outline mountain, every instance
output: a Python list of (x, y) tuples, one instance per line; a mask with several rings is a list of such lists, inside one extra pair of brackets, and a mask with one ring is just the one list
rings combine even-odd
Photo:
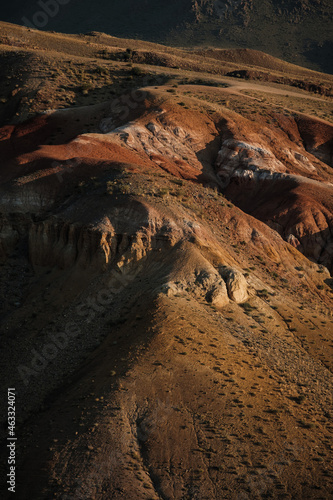
[(46, 30), (55, 30), (63, 32), (84, 33), (93, 30), (121, 37), (135, 38), (176, 46), (210, 46), (224, 48), (247, 48), (260, 50), (293, 63), (303, 65), (313, 69), (332, 73), (332, 37), (333, 5), (330, 0), (175, 0), (167, 2), (152, 0), (125, 0), (121, 2), (101, 0), (93, 2), (75, 0), (67, 1), (48, 0), (38, 2), (18, 0), (13, 3), (8, 3), (2, 7), (2, 20), (27, 25)]
[[(85, 35), (53, 34), (0, 22), (0, 300), (1, 378), (7, 397), (1, 398), (1, 498), (12, 498), (11, 481), (20, 500), (71, 499), (153, 500), (330, 499), (333, 481), (332, 438), (333, 266), (333, 76), (290, 64), (259, 51), (247, 49), (180, 49), (132, 39), (121, 39), (96, 32)], [(8, 480), (8, 456), (16, 462)], [(15, 397), (16, 426), (11, 425)]]

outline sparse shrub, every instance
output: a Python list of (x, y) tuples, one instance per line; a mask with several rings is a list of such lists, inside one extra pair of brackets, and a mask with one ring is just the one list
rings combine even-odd
[(245, 302), (245, 303), (239, 305), (244, 309), (245, 312), (250, 312), (256, 309), (256, 307), (251, 305), (249, 302)]
[(298, 396), (291, 398), (298, 404), (300, 404), (304, 402), (306, 398), (304, 394), (302, 394)]
[(165, 188), (163, 188), (159, 190), (158, 196), (163, 197), (168, 195), (169, 193), (169, 189)]
[(107, 194), (113, 194), (115, 187), (115, 186), (114, 182), (110, 181), (108, 181), (107, 184)]
[(90, 83), (84, 83), (81, 87), (81, 91), (83, 95), (87, 95), (89, 91), (93, 89), (93, 85)]
[(97, 66), (94, 71), (94, 73), (96, 73), (100, 75), (107, 75), (108, 73), (108, 72), (107, 68), (101, 66)]
[(175, 194), (176, 197), (179, 198), (183, 198), (185, 195), (185, 191), (182, 189), (178, 189)]
[(132, 60), (133, 54), (133, 50), (131, 48), (127, 48), (123, 55), (123, 59), (126, 61), (128, 61)]
[(273, 415), (277, 415), (278, 414), (278, 410), (276, 409), (270, 408), (266, 410), (266, 412)]
[(266, 265), (266, 263), (262, 257), (261, 256), (257, 256), (257, 259), (264, 265)]
[(134, 66), (131, 70), (131, 74), (134, 76), (142, 76), (144, 73), (141, 68)]
[(298, 422), (301, 427), (305, 429), (312, 429), (316, 426), (311, 422), (307, 422), (303, 420), (299, 420)]

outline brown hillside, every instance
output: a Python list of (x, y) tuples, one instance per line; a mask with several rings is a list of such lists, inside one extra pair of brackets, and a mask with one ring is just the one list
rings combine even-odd
[[(20, 500), (41, 499), (151, 500), (330, 499), (333, 479), (331, 438), (332, 384), (333, 282), (332, 97), (280, 83), (228, 77), (206, 70), (215, 57), (176, 55), (188, 68), (122, 59), (142, 56), (123, 50), (119, 58), (104, 57), (108, 46), (80, 37), (35, 33), (27, 46), (2, 45), (0, 55), (3, 66), (0, 141), (0, 319), (2, 344), (1, 371), (5, 385), (16, 388), (18, 450), (17, 457), (16, 495)], [(312, 74), (309, 84), (330, 84), (330, 77)], [(3, 476), (7, 475), (7, 446), (2, 451)], [(158, 58), (163, 50), (137, 46)], [(165, 49), (163, 57), (176, 57), (175, 49)], [(4, 480), (2, 498), (12, 498)], [(3, 443), (7, 442), (7, 424), (4, 420)], [(233, 63), (242, 70), (244, 62), (240, 59)]]

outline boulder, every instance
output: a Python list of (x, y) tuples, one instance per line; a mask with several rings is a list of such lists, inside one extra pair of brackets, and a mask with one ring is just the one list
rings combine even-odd
[(230, 267), (220, 267), (220, 273), (224, 280), (226, 284), (228, 295), (230, 299), (237, 303), (245, 302), (248, 298), (248, 288), (247, 283), (245, 278), (241, 272)]
[(227, 290), (226, 283), (222, 280), (219, 281), (219, 282), (215, 284), (213, 288), (208, 292), (207, 300), (214, 306), (218, 308), (222, 308), (228, 304), (229, 302), (228, 292)]
[(164, 294), (168, 297), (172, 297), (179, 294), (184, 293), (183, 287), (181, 286), (177, 286), (176, 283), (172, 282), (170, 282), (163, 284), (158, 290), (159, 292)]

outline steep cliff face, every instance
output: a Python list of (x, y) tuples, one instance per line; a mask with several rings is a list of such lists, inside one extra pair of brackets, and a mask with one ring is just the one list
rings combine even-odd
[(83, 270), (89, 267), (102, 271), (104, 266), (112, 259), (117, 242), (111, 233), (103, 233), (98, 230), (90, 229), (86, 227), (77, 227), (73, 224), (70, 224), (63, 221), (45, 221), (31, 226), (29, 233), (29, 250), (30, 260), (33, 265), (53, 268), (66, 269), (74, 267), (76, 265)]
[[(103, 272), (115, 265), (119, 267), (137, 263), (160, 245), (159, 241), (163, 241), (165, 248), (172, 246), (184, 235), (180, 228), (171, 231), (162, 220), (156, 221), (149, 213), (147, 224), (140, 228), (141, 215), (134, 210), (123, 209), (109, 210), (108, 215), (101, 220), (87, 220), (86, 224), (65, 220), (61, 218), (53, 218), (31, 225), (29, 232), (29, 250), (30, 260), (33, 265), (51, 268), (68, 269), (75, 267), (81, 270), (92, 269), (96, 272)], [(119, 228), (130, 215), (132, 229), (122, 227), (119, 232)]]

